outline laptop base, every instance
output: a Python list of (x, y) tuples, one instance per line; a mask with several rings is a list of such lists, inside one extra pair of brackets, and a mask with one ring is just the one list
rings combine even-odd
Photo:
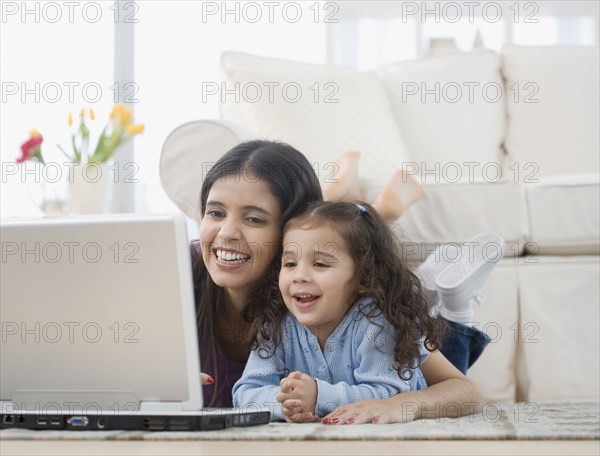
[(163, 415), (151, 414), (117, 414), (113, 413), (97, 414), (0, 414), (0, 429), (61, 430), (76, 430), (97, 431), (112, 430), (160, 431), (188, 431), (188, 432), (225, 429), (231, 427), (243, 427), (269, 423), (269, 411), (257, 411), (253, 412), (234, 413), (184, 414)]

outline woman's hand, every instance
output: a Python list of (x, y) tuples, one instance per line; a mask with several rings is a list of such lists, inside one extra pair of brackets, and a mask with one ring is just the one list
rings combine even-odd
[(203, 373), (201, 373), (201, 381), (202, 385), (209, 385), (213, 383), (214, 383), (214, 379), (212, 377), (207, 374)]
[(345, 405), (337, 409), (323, 418), (322, 424), (358, 424), (371, 423), (375, 424), (394, 423), (402, 423), (414, 421), (418, 407), (413, 403), (401, 404), (397, 396), (386, 399), (367, 399), (358, 401), (354, 403)]

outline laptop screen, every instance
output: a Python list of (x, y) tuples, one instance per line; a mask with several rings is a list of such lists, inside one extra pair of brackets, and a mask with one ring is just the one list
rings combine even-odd
[(199, 410), (202, 406), (198, 347), (189, 249), (184, 218), (178, 215), (122, 215), (112, 215), (3, 220), (1, 226), (2, 259), (0, 316), (2, 335), (1, 345), (0, 394), (4, 407), (41, 411), (58, 408), (62, 411), (81, 410)]

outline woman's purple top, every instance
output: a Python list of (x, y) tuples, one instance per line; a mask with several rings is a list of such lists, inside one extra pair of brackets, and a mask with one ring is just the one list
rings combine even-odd
[[(219, 389), (216, 403), (212, 406), (219, 407), (232, 407), (232, 392), (233, 386), (241, 377), (247, 362), (239, 362), (231, 360), (222, 352), (221, 347), (217, 344), (217, 354), (219, 358), (219, 371), (215, 373), (214, 363), (209, 354), (200, 347), (203, 372), (218, 380), (219, 378)], [(203, 385), (203, 396), (205, 404), (209, 404), (215, 388), (214, 385)]]

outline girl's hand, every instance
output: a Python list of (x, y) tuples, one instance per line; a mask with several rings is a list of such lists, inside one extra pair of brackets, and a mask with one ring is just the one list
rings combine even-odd
[(202, 385), (209, 385), (213, 383), (214, 383), (214, 379), (212, 377), (207, 374), (203, 373), (201, 373), (201, 381)]
[(310, 412), (312, 416), (315, 410), (318, 394), (316, 381), (310, 376), (298, 371), (294, 371), (280, 381), (280, 393), (276, 395), (276, 400), (282, 404), (288, 400), (297, 400), (301, 405), (302, 412)]
[(319, 417), (311, 412), (302, 412), (302, 402), (294, 399), (290, 399), (283, 402), (281, 406), (282, 413), (286, 418), (286, 422), (303, 423), (314, 422), (319, 420)]
[(337, 409), (323, 418), (322, 424), (358, 424), (371, 423), (375, 424), (394, 423), (403, 423), (413, 421), (415, 418), (417, 410), (416, 404), (412, 403), (403, 404), (399, 402), (397, 397), (385, 399), (368, 399), (345, 405)]

